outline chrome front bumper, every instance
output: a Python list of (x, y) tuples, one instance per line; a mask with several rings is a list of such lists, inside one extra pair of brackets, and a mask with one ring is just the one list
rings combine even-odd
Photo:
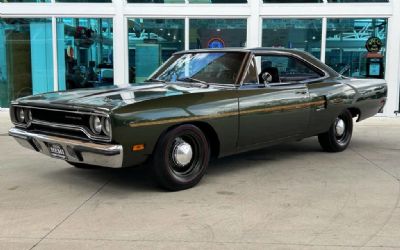
[(37, 133), (33, 133), (16, 128), (9, 129), (9, 135), (14, 137), (17, 141), (20, 144), (24, 147), (31, 149), (49, 156), (51, 156), (49, 148), (49, 144), (57, 144), (61, 146), (65, 152), (66, 160), (70, 162), (80, 163), (113, 168), (121, 168), (123, 159), (123, 148), (121, 145), (101, 144), (79, 140), (41, 134)]

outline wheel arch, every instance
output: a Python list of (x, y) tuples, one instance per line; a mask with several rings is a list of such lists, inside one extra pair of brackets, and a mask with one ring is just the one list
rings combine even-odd
[(353, 118), (357, 117), (357, 123), (360, 119), (361, 115), (361, 110), (359, 108), (355, 107), (349, 107), (351, 108), (347, 108), (347, 109), (351, 114)]
[(204, 134), (207, 139), (208, 142), (210, 147), (211, 157), (209, 158), (213, 159), (218, 158), (218, 157), (220, 153), (220, 141), (218, 136), (213, 126), (208, 123), (204, 121), (195, 121), (191, 122), (188, 122), (176, 124), (170, 126), (162, 132), (157, 140), (157, 144), (159, 142), (160, 138), (171, 130), (179, 126), (189, 124), (189, 125), (193, 125), (199, 128)]

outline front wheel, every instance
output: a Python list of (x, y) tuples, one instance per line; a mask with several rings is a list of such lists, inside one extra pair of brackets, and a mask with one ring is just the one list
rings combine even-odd
[(347, 148), (350, 143), (352, 135), (353, 129), (353, 122), (351, 113), (347, 109), (337, 117), (332, 124), (327, 132), (318, 135), (318, 139), (321, 146), (325, 151), (330, 152), (339, 152), (343, 151)]
[(156, 147), (153, 157), (152, 165), (153, 171), (158, 182), (163, 188), (174, 191), (186, 189), (193, 187), (199, 182), (204, 175), (209, 162), (210, 152), (209, 145), (207, 139), (201, 130), (193, 125), (187, 124), (176, 127), (169, 131), (161, 137)]

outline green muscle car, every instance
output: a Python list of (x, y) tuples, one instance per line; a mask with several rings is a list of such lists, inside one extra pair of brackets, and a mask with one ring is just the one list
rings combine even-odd
[(385, 105), (388, 87), (383, 79), (353, 79), (344, 77), (307, 53), (295, 50), (270, 48), (249, 49), (221, 49), (193, 50), (176, 53), (143, 83), (124, 86), (113, 86), (94, 89), (83, 89), (42, 94), (22, 98), (13, 102), (10, 109), (10, 115), (15, 127), (8, 132), (23, 146), (65, 161), (78, 168), (89, 168), (95, 166), (117, 168), (128, 167), (149, 163), (159, 184), (169, 190), (187, 189), (197, 184), (204, 174), (211, 158), (221, 157), (282, 142), (317, 136), (323, 149), (330, 152), (344, 151), (351, 141), (354, 117), (360, 121), (378, 113)]

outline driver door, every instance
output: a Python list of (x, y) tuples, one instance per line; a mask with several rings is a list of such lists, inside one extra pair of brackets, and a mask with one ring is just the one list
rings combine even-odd
[[(272, 142), (301, 136), (306, 130), (309, 122), (310, 110), (309, 104), (310, 100), (307, 85), (301, 81), (286, 81), (282, 82), (278, 79), (282, 74), (283, 70), (287, 71), (291, 67), (296, 65), (284, 64), (282, 58), (273, 58), (266, 54), (258, 58), (260, 67), (260, 70), (256, 70), (254, 57), (249, 67), (247, 74), (242, 85), (238, 90), (239, 100), (239, 118), (240, 128), (238, 142), (239, 148)], [(264, 81), (262, 75), (266, 69), (270, 70), (268, 77), (263, 77), (272, 82), (264, 83), (259, 81)]]

